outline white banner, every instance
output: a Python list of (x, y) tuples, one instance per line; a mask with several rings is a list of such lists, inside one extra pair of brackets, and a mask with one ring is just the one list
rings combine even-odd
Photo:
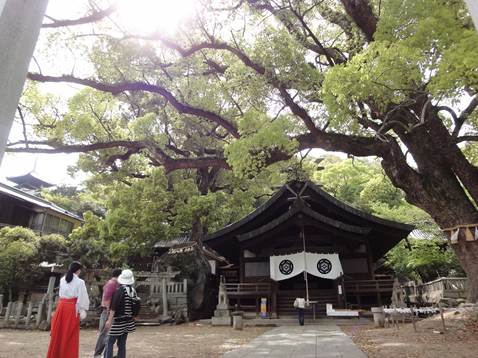
[(343, 270), (341, 264), (338, 254), (324, 254), (306, 253), (306, 268), (307, 272), (315, 276), (320, 277), (326, 279), (335, 279), (339, 277), (343, 274)]
[(304, 256), (303, 252), (299, 253), (287, 255), (273, 256), (270, 257), (270, 274), (272, 279), (276, 281), (288, 279), (297, 275), (303, 272), (305, 268), (304, 261)]
[(335, 279), (343, 274), (342, 266), (339, 259), (338, 254), (323, 254), (307, 253), (301, 252), (295, 254), (275, 256), (270, 256), (270, 275), (273, 280), (277, 281), (291, 278), (305, 271), (315, 276), (327, 279)]

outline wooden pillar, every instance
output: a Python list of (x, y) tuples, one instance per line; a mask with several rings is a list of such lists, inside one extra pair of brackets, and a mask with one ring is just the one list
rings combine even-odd
[[(341, 281), (342, 276), (334, 280), (334, 285), (336, 292), (337, 300), (336, 305), (337, 303), (338, 307), (344, 308), (344, 302), (343, 295), (344, 291), (343, 288), (342, 279)], [(340, 289), (339, 291), (339, 287), (340, 285)]]
[(377, 298), (377, 302), (378, 306), (382, 306), (382, 303), (380, 289), (379, 282), (377, 281), (375, 281), (376, 292)]
[(275, 281), (271, 280), (271, 311), (272, 318), (279, 318), (278, 312), (277, 309), (277, 303), (278, 287), (278, 283)]
[(239, 282), (241, 283), (245, 282), (245, 270), (244, 255), (244, 251), (241, 247), (240, 251), (239, 264)]
[(355, 283), (356, 293), (357, 304), (359, 308), (361, 308), (361, 304), (360, 289), (360, 285), (357, 283)]
[(371, 248), (369, 240), (368, 239), (366, 243), (367, 255), (367, 262), (370, 279), (375, 279), (375, 276), (373, 266), (373, 261)]
[(344, 275), (342, 275), (341, 278), (342, 292), (343, 302), (344, 308), (347, 308), (347, 298), (346, 294), (345, 282)]

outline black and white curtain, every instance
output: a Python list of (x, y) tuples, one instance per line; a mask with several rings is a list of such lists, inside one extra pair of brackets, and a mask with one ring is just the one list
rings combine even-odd
[(327, 279), (335, 279), (341, 276), (343, 272), (338, 254), (320, 254), (305, 252), (301, 252), (293, 254), (276, 256), (270, 256), (270, 275), (273, 280), (277, 281), (291, 278), (305, 271), (315, 276)]

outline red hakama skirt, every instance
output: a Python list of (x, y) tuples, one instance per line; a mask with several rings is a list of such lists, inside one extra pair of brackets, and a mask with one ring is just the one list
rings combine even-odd
[(73, 298), (69, 299), (61, 298), (51, 321), (51, 337), (48, 351), (47, 358), (79, 358), (79, 341), (80, 319), (76, 309), (77, 298)]

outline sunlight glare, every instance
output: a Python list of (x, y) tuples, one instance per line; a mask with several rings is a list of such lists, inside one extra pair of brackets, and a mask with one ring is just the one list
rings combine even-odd
[(193, 16), (195, 12), (195, 8), (196, 0), (117, 0), (119, 22), (127, 31), (138, 34), (147, 35), (158, 31), (170, 34), (174, 34), (180, 26), (188, 22)]

